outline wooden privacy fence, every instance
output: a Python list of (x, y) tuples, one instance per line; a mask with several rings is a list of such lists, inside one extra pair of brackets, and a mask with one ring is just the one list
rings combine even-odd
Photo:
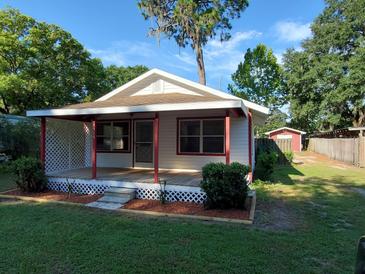
[(292, 139), (282, 139), (274, 140), (266, 138), (258, 138), (256, 139), (255, 140), (255, 150), (257, 155), (260, 150), (263, 151), (273, 151), (277, 153), (278, 155), (278, 163), (281, 164), (287, 164), (288, 162), (284, 154), (284, 152), (288, 152), (292, 151), (291, 147), (292, 143)]
[(365, 137), (361, 137), (357, 138), (309, 138), (308, 150), (325, 155), (332, 159), (352, 164), (361, 167), (365, 167)]
[(274, 140), (266, 138), (257, 138), (256, 141), (256, 151), (257, 149), (268, 150), (273, 150), (279, 152), (287, 152), (292, 151), (291, 147), (292, 143), (292, 140), (290, 139), (282, 139)]

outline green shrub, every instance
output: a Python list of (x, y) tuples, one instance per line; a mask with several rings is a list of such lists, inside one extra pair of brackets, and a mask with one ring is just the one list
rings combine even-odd
[(294, 155), (292, 151), (287, 151), (289, 152), (284, 152), (284, 155), (288, 163), (291, 164), (293, 161)]
[(203, 181), (201, 183), (201, 188), (207, 193), (207, 199), (204, 205), (208, 208), (217, 208), (221, 209), (236, 208), (244, 208), (246, 198), (248, 189), (247, 185), (246, 176), (250, 170), (249, 167), (236, 162), (229, 165), (222, 163), (209, 163), (202, 168)]
[(270, 151), (272, 152), (260, 152), (257, 156), (257, 158), (255, 170), (255, 179), (259, 179), (265, 181), (269, 180), (274, 170), (275, 165), (278, 161), (278, 157), (277, 153)]
[(27, 156), (36, 157), (39, 153), (39, 136), (40, 129), (38, 121), (33, 119), (26, 119), (13, 123), (10, 122), (5, 118), (0, 115), (0, 152), (4, 153), (14, 159), (16, 159), (22, 156)]
[(42, 168), (40, 161), (34, 158), (30, 157), (24, 157), (24, 156), (12, 162), (10, 169), (16, 176), (16, 183), (21, 190), (27, 192), (39, 192), (45, 190), (47, 186), (47, 179)]

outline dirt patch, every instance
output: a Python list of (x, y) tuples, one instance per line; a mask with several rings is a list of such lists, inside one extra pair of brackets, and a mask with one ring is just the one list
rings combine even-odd
[(70, 194), (62, 192), (51, 191), (47, 191), (39, 193), (25, 193), (19, 190), (12, 190), (10, 191), (4, 192), (1, 194), (7, 195), (11, 195), (24, 197), (41, 198), (46, 200), (55, 201), (62, 201), (76, 203), (80, 203), (84, 204), (96, 201), (98, 199), (102, 196), (100, 195), (88, 195)]
[(331, 159), (328, 157), (324, 155), (309, 151), (304, 151), (306, 152), (296, 153), (294, 158), (298, 161), (300, 161), (304, 163), (305, 164), (326, 163), (335, 168), (343, 170), (346, 170), (350, 168), (355, 168), (352, 165), (347, 163)]
[(177, 214), (204, 216), (226, 218), (248, 220), (249, 218), (249, 208), (245, 210), (236, 209), (220, 210), (211, 209), (207, 210), (202, 204), (191, 203), (187, 202), (173, 202), (165, 204), (161, 204), (159, 201), (153, 200), (136, 200), (129, 201), (123, 208), (127, 209), (149, 211)]
[(262, 229), (269, 230), (280, 231), (293, 230), (297, 227), (299, 223), (298, 219), (292, 209), (285, 202), (281, 201), (262, 202), (258, 201), (256, 207), (256, 212), (254, 224), (257, 227)]

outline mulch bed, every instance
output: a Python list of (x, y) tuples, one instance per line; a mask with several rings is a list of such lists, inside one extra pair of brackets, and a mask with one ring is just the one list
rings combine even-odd
[(19, 190), (12, 190), (10, 191), (4, 192), (1, 194), (8, 195), (20, 196), (24, 197), (41, 198), (46, 200), (55, 201), (61, 201), (68, 202), (85, 204), (96, 201), (98, 199), (103, 195), (86, 195), (74, 194), (70, 194), (63, 192), (51, 191), (47, 191), (39, 193), (26, 193)]
[(205, 209), (203, 205), (194, 203), (186, 202), (173, 202), (165, 204), (161, 204), (160, 201), (152, 200), (141, 200), (135, 199), (127, 203), (123, 208), (127, 209), (136, 210), (150, 211), (166, 213), (178, 214), (204, 216), (224, 218), (239, 219), (244, 220), (244, 219), (248, 220), (249, 216), (250, 208), (245, 209), (247, 210), (235, 209), (220, 210), (214, 209)]

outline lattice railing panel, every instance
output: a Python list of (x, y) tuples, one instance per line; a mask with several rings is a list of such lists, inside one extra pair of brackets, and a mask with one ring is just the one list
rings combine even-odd
[(92, 151), (92, 124), (90, 123), (86, 123), (85, 121), (84, 125), (85, 143), (85, 151), (84, 149), (85, 157), (85, 167), (91, 167), (92, 163), (91, 159)]
[(76, 121), (52, 119), (47, 119), (46, 134), (46, 162), (45, 160), (46, 173), (51, 173), (57, 171), (80, 168), (90, 166), (91, 150), (91, 140), (90, 142), (91, 135), (90, 124)]
[(110, 186), (103, 184), (97, 184), (77, 183), (75, 182), (71, 179), (60, 182), (58, 181), (52, 181), (50, 178), (48, 184), (48, 189), (56, 191), (64, 192), (68, 192), (69, 190), (69, 186), (71, 186), (72, 193), (91, 195), (98, 194), (103, 194)]
[[(206, 194), (203, 192), (199, 192), (177, 191), (166, 191), (166, 200), (172, 202), (177, 201), (190, 202), (199, 203), (203, 203), (206, 199)], [(155, 189), (142, 188), (138, 188), (136, 192), (136, 198), (139, 199), (158, 200), (160, 196), (159, 195), (160, 191)]]
[[(64, 192), (68, 192), (70, 184), (73, 193), (93, 195), (94, 194), (103, 194), (111, 186), (104, 183), (99, 183), (84, 181), (81, 182), (76, 180), (70, 179), (65, 179), (60, 181), (59, 179), (49, 178), (48, 188), (52, 190)], [(166, 199), (171, 202), (178, 201), (200, 203), (204, 202), (206, 198), (206, 194), (203, 192), (190, 191), (176, 190), (168, 190), (167, 193)], [(155, 188), (150, 188), (146, 187), (141, 187), (136, 189), (136, 198), (138, 199), (159, 200), (159, 190)]]

